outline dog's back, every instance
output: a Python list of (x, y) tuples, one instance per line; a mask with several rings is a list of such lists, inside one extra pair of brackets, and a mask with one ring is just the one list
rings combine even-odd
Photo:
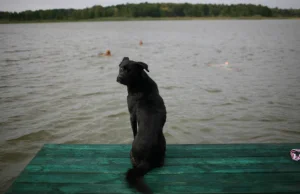
[[(163, 100), (159, 94), (156, 84), (151, 86), (145, 84), (145, 87), (153, 87), (154, 91), (149, 93), (142, 96), (138, 100), (134, 99), (131, 103), (135, 104), (136, 108), (130, 114), (136, 116), (138, 124), (138, 132), (132, 144), (132, 153), (134, 158), (139, 161), (145, 160), (149, 161), (152, 167), (158, 167), (163, 162), (165, 150), (165, 139), (163, 133), (163, 129), (166, 119), (166, 109)], [(147, 79), (151, 79), (150, 77)]]

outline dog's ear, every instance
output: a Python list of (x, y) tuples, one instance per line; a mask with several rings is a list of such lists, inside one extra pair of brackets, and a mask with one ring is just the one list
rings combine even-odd
[(128, 57), (124, 57), (122, 61), (128, 61), (130, 59)]
[(124, 57), (120, 64), (119, 65), (120, 67), (122, 63), (130, 60), (129, 59), (128, 57)]
[(142, 62), (137, 62), (138, 66), (139, 65), (148, 72), (149, 72), (148, 67), (148, 65)]

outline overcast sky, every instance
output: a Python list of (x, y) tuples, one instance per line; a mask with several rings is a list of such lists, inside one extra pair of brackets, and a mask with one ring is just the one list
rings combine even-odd
[(300, 9), (300, 0), (0, 0), (0, 11), (16, 11), (33, 10), (42, 9), (65, 8), (81, 8), (90, 7), (94, 5), (100, 5), (104, 6), (120, 4), (131, 3), (150, 2), (148, 3), (155, 2), (168, 2), (181, 3), (185, 2), (194, 3), (218, 3), (218, 4), (222, 3), (226, 4), (239, 3), (246, 3), (259, 4), (266, 5), (270, 7), (293, 8)]

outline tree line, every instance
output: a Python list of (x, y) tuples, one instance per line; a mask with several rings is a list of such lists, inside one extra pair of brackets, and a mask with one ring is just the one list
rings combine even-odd
[(0, 11), (0, 20), (9, 22), (18, 21), (32, 21), (55, 20), (81, 20), (114, 17), (128, 17), (132, 18), (143, 17), (220, 17), (250, 17), (254, 16), (271, 17), (300, 17), (300, 9), (288, 9), (270, 8), (266, 6), (249, 4), (235, 4), (231, 5), (219, 4), (200, 4), (180, 3), (182, 4), (174, 3), (141, 3), (139, 4), (122, 4), (104, 7), (100, 5), (97, 5), (89, 8), (81, 9), (55, 9), (43, 10), (15, 12), (6, 12)]

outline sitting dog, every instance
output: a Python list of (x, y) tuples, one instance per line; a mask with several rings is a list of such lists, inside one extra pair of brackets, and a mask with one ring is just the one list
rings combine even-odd
[(131, 151), (130, 152), (130, 157), (133, 167), (126, 172), (126, 179), (130, 186), (135, 187), (139, 192), (146, 193), (152, 193), (151, 189), (143, 182), (143, 176), (153, 168), (164, 166), (164, 162), (166, 147), (166, 141), (163, 133), (163, 129), (166, 119), (166, 110), (163, 99), (159, 94), (159, 91), (157, 85), (148, 75), (144, 70), (149, 72), (148, 65), (142, 62), (137, 62), (130, 60), (125, 56), (119, 66), (119, 74), (116, 81), (127, 86), (128, 93), (127, 102), (130, 115), (130, 120), (134, 138)]

